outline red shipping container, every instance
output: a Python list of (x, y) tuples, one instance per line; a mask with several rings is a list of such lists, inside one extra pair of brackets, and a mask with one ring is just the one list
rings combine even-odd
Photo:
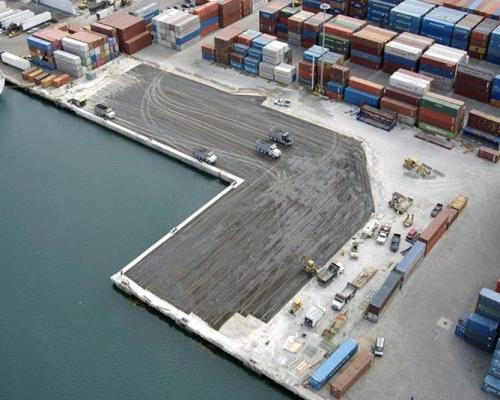
[(420, 236), (419, 240), (426, 244), (426, 248), (425, 255), (429, 253), (446, 231), (448, 224), (448, 214), (445, 212), (440, 212), (434, 219), (425, 229)]
[(462, 126), (462, 119), (451, 116), (447, 114), (438, 112), (433, 110), (422, 107), (420, 107), (419, 112), (419, 121), (424, 122), (442, 129), (454, 132), (457, 132)]
[(500, 293), (500, 278), (497, 280), (496, 287), (495, 291), (498, 293)]
[(147, 31), (134, 37), (124, 43), (124, 52), (129, 55), (131, 55), (151, 45), (152, 43), (152, 39), (151, 34)]
[(417, 117), (418, 107), (401, 101), (385, 96), (381, 98), (380, 108), (386, 110), (392, 111), (398, 113), (396, 114), (407, 116), (412, 118)]
[(420, 105), (421, 96), (412, 93), (396, 88), (389, 86), (385, 88), (385, 96), (390, 97), (403, 102), (406, 103), (416, 106)]
[(381, 69), (382, 65), (381, 63), (370, 61), (360, 57), (352, 56), (351, 57), (351, 62), (373, 69), (377, 70)]
[(478, 157), (488, 160), (495, 163), (499, 161), (500, 155), (500, 151), (492, 149), (488, 147), (483, 146), (478, 149), (478, 154), (477, 152)]

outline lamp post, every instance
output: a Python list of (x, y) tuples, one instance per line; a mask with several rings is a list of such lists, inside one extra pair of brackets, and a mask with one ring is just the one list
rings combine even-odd
[[(325, 30), (326, 16), (326, 12), (330, 9), (330, 5), (326, 3), (320, 3), (320, 8), (323, 12), (323, 16), (322, 39), (322, 47), (324, 50), (325, 42)], [(321, 66), (320, 87), (320, 91), (324, 90), (323, 89), (323, 77), (324, 61), (322, 56), (321, 59)]]

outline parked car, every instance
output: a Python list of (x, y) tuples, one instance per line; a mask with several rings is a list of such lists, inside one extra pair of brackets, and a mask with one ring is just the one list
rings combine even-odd
[(383, 337), (377, 337), (373, 346), (373, 354), (377, 357), (382, 357), (384, 353), (385, 342), (385, 338)]
[(443, 208), (443, 204), (439, 203), (436, 203), (436, 204), (431, 212), (431, 217), (435, 217), (441, 212)]
[(283, 107), (289, 107), (291, 104), (290, 100), (282, 99), (284, 98), (279, 98), (274, 101), (274, 105), (280, 106)]
[(401, 234), (395, 233), (394, 233), (391, 240), (390, 249), (392, 252), (396, 252), (399, 250), (401, 239)]

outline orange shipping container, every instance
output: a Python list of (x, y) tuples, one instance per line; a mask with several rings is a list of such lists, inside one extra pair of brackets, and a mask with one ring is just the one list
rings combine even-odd
[(348, 85), (349, 86), (374, 95), (377, 96), (383, 96), (384, 90), (384, 86), (361, 78), (355, 77), (350, 77)]
[(70, 76), (67, 74), (62, 74), (54, 79), (53, 84), (56, 87), (60, 87), (70, 82), (71, 80)]
[(460, 213), (461, 213), (468, 203), (468, 199), (467, 197), (463, 195), (459, 195), (458, 197), (454, 199), (450, 205), (450, 207), (455, 209)]
[(445, 210), (448, 216), (448, 226), (450, 226), (458, 216), (458, 212), (457, 210), (450, 207)]
[(36, 76), (44, 73), (44, 71), (42, 69), (38, 68), (37, 69), (33, 71), (27, 75), (27, 80), (33, 82), (35, 80)]
[(432, 249), (436, 244), (445, 232), (448, 226), (448, 214), (445, 212), (440, 212), (434, 219), (426, 228), (420, 236), (420, 240), (426, 244), (426, 249), (425, 254), (427, 255)]
[(330, 387), (330, 393), (339, 400), (344, 395), (369, 368), (373, 365), (374, 357), (371, 353), (364, 351), (357, 356), (342, 372), (335, 377)]
[(41, 82), (41, 86), (45, 88), (50, 87), (53, 83), (53, 82), (56, 77), (56, 75), (52, 74), (42, 80)]

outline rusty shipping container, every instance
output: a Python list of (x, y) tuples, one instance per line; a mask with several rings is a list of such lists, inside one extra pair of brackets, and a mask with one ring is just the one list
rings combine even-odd
[(490, 93), (492, 86), (494, 77), (492, 73), (476, 68), (465, 66), (460, 66), (459, 65), (454, 87), (454, 92), (469, 98), (471, 98), (484, 103), (488, 103), (490, 98)]
[(448, 227), (454, 222), (458, 215), (458, 211), (456, 209), (449, 207), (444, 210), (447, 213), (448, 217)]
[(405, 91), (394, 87), (389, 86), (385, 88), (385, 96), (389, 97), (414, 106), (418, 107), (420, 103), (422, 96)]
[(407, 116), (412, 118), (417, 117), (418, 107), (401, 101), (390, 97), (385, 96), (381, 98), (381, 109), (383, 109), (395, 112), (399, 115)]
[(373, 364), (374, 360), (374, 355), (366, 351), (359, 354), (351, 363), (349, 363), (341, 373), (335, 377), (330, 387), (330, 392), (335, 398), (340, 399)]
[(420, 236), (420, 240), (426, 244), (426, 248), (425, 255), (427, 255), (437, 243), (446, 231), (448, 226), (448, 215), (444, 212), (440, 212), (435, 218), (425, 229)]
[(492, 162), (497, 163), (500, 157), (500, 151), (492, 149), (488, 147), (483, 146), (479, 148), (477, 153), (478, 157), (488, 160)]

